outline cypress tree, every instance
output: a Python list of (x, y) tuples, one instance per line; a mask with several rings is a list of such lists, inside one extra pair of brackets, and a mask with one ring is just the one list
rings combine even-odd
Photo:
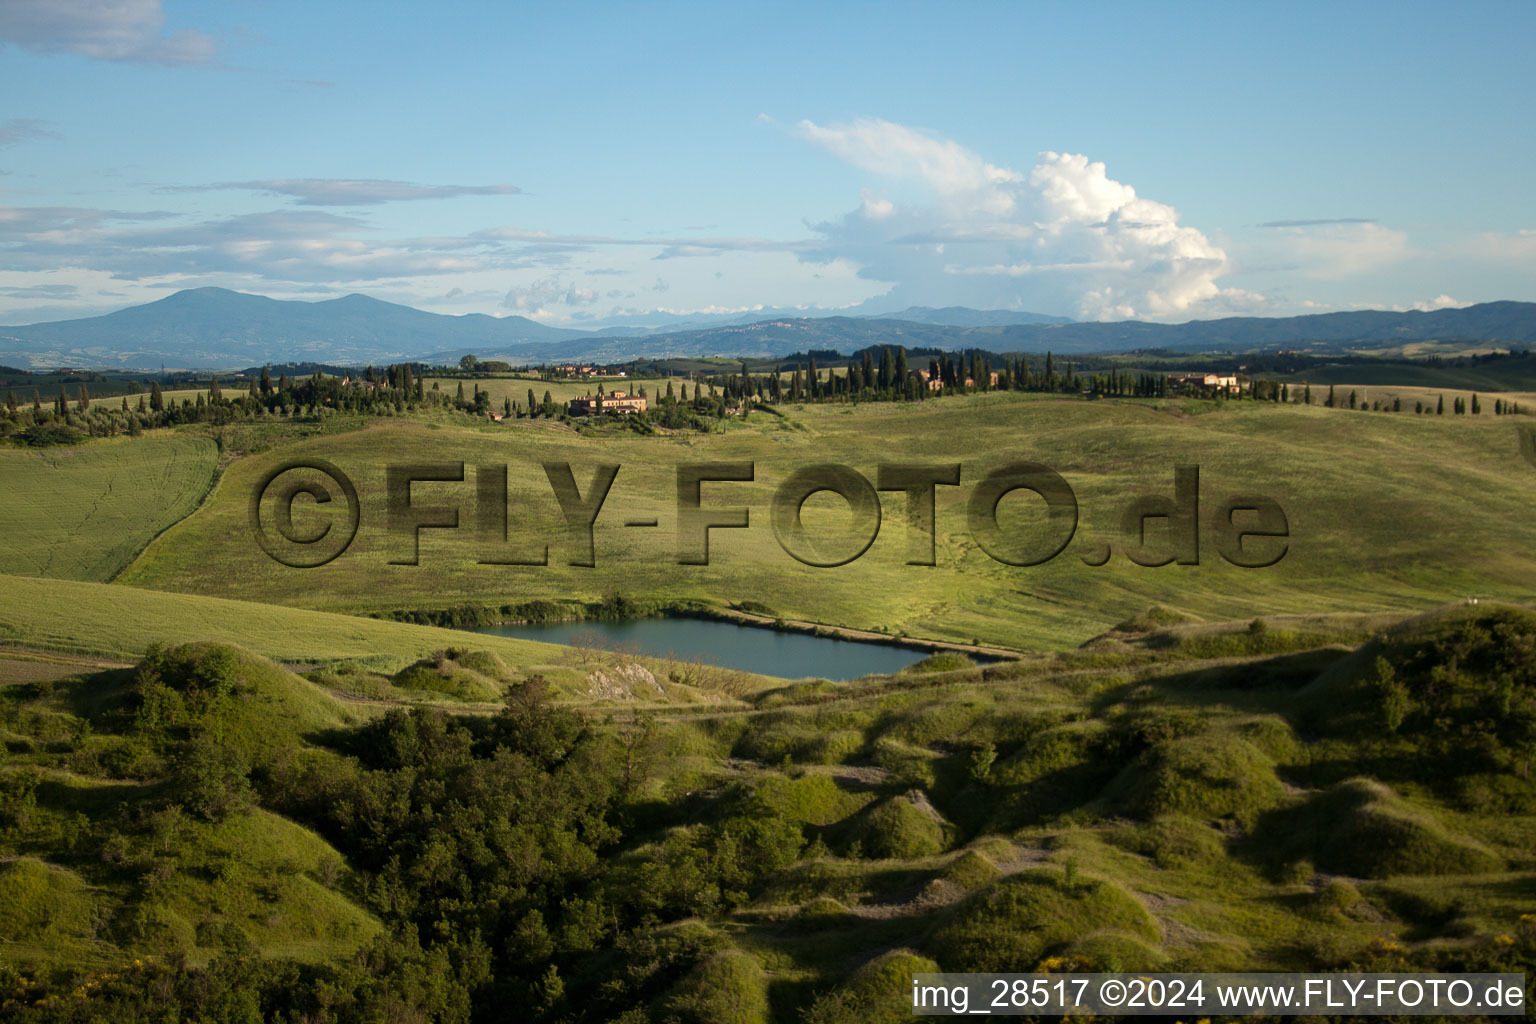
[(1436, 413), (1438, 415), (1444, 415), (1444, 398), (1442, 393), (1438, 398)]
[(164, 400), (159, 381), (152, 382), (150, 397), (150, 406), (152, 411), (158, 413), (164, 411)]
[(260, 381), (259, 385), (261, 394), (264, 396), (271, 394), (273, 386), (268, 366), (263, 366), (260, 375)]
[(18, 405), (14, 390), (8, 390), (7, 399), (7, 407), (9, 412), (13, 414), (17, 411)]
[(528, 408), (531, 416), (536, 405), (536, 401), (533, 388), (529, 386), (527, 393)]
[(1334, 386), (1330, 384), (1329, 389), (1328, 396), (1324, 404), (1326, 407), (1331, 408), (1335, 407), (1335, 390)]
[(40, 400), (40, 394), (38, 389), (34, 386), (33, 393), (33, 400), (32, 398), (34, 416), (42, 412)]
[(553, 406), (552, 393), (547, 389), (544, 394), (543, 403), (545, 407), (549, 407)]
[(220, 402), (222, 398), (222, 393), (217, 374), (213, 374), (210, 380), (208, 404), (214, 404)]
[(260, 396), (257, 378), (253, 377), (251, 380), (249, 390), (249, 396), (253, 404), (259, 400)]
[(83, 383), (79, 385), (78, 394), (77, 407), (80, 412), (84, 413), (88, 411), (90, 403), (87, 386)]
[(1471, 398), (1471, 411), (1474, 416), (1480, 414), (1480, 404), (1478, 396), (1475, 392)]

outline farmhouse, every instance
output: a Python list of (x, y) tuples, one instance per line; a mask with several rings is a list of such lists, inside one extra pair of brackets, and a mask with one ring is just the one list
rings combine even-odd
[(1236, 376), (1213, 373), (1190, 373), (1171, 375), (1169, 381), (1175, 388), (1195, 388), (1224, 389), (1230, 393), (1237, 393), (1241, 389)]
[(599, 412), (631, 414), (647, 411), (647, 399), (639, 396), (632, 396), (621, 390), (616, 390), (605, 395), (601, 393), (595, 396), (590, 394), (570, 400), (569, 411), (571, 415), (592, 415)]

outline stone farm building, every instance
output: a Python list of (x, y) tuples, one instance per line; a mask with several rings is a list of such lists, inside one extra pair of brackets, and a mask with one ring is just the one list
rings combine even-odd
[(645, 412), (647, 408), (647, 399), (639, 396), (633, 396), (622, 390), (616, 390), (607, 394), (587, 395), (571, 399), (569, 405), (570, 415), (593, 415), (600, 411), (606, 413), (620, 413), (627, 414)]
[(1230, 393), (1237, 393), (1241, 389), (1236, 376), (1211, 373), (1190, 373), (1173, 375), (1169, 379), (1170, 384), (1178, 388), (1189, 388), (1224, 389)]

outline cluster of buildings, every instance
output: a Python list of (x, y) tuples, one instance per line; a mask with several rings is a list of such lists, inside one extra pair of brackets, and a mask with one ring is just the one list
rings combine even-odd
[(594, 415), (600, 413), (614, 413), (629, 414), (646, 412), (648, 405), (646, 398), (620, 390), (616, 390), (606, 394), (600, 393), (594, 396), (590, 394), (569, 400), (569, 411), (571, 415)]
[[(932, 392), (942, 391), (944, 385), (942, 379), (927, 369), (910, 370), (910, 376), (919, 381), (921, 386)], [(990, 387), (996, 388), (999, 381), (999, 373), (990, 371)], [(962, 379), (964, 387), (974, 387), (976, 382), (972, 376), (967, 376)]]
[(570, 378), (596, 378), (611, 377), (622, 378), (628, 376), (625, 370), (609, 370), (589, 364), (564, 364), (549, 368), (554, 376)]
[(1178, 388), (1202, 388), (1216, 390), (1225, 390), (1229, 393), (1239, 393), (1241, 389), (1236, 376), (1213, 373), (1187, 373), (1169, 375), (1169, 385)]

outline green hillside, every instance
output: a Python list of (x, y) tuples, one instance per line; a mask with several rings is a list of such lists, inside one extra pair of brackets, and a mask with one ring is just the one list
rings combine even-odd
[(157, 534), (194, 510), (212, 484), (218, 451), (211, 439), (184, 434), (169, 434), (130, 440), (125, 438), (76, 447), (23, 450), (0, 447), (0, 486), (4, 492), (6, 527), (0, 534), (0, 566), (7, 574), (81, 580), (107, 580), (119, 571)]
[(10, 759), (0, 770), (0, 994), (7, 1015), (23, 1020), (130, 1019), (157, 1004), (225, 1019), (244, 999), (275, 1015), (327, 1006), (335, 1022), (488, 1016), (514, 997), (533, 1020), (885, 1021), (907, 1018), (911, 971), (1334, 970), (1530, 971), (1536, 964), (1536, 781), (1536, 609), (1489, 603), (1447, 606), (1394, 624), (1360, 619), (1156, 624), (1157, 613), (1082, 650), (982, 669), (952, 662), (836, 687), (796, 683), (723, 705), (679, 705), (641, 716), (622, 704), (580, 711), (548, 704), (539, 680), (520, 674), (494, 715), (349, 706), (259, 656), (215, 643), (155, 649), (135, 670), (0, 687), (0, 718)]
[[(137, 586), (349, 612), (510, 605), (534, 599), (704, 601), (723, 607), (747, 596), (777, 617), (1029, 650), (1080, 643), (1156, 603), (1212, 619), (1328, 611), (1408, 611), (1471, 595), (1529, 600), (1536, 577), (1536, 478), (1521, 455), (1517, 426), (1506, 416), (1418, 416), (1243, 402), (1097, 401), (996, 392), (920, 403), (792, 406), (732, 423), (723, 433), (638, 436), (537, 421), (493, 431), (393, 420), (359, 431), (306, 441), (232, 464), (206, 505), (152, 544), (121, 578)], [(938, 487), (936, 566), (909, 566), (905, 498), (887, 493), (879, 538), (859, 560), (834, 568), (808, 568), (781, 550), (769, 521), (773, 490), (792, 471), (814, 463), (845, 463), (872, 480), (882, 461), (963, 464), (961, 487)], [(251, 541), (247, 505), (260, 476), (288, 457), (325, 458), (353, 478), (361, 497), (361, 529), (346, 554), (319, 569), (291, 569), (270, 559)], [(1061, 473), (1076, 493), (1080, 522), (1069, 548), (1044, 566), (1010, 567), (984, 554), (967, 529), (966, 501), (978, 479), (1017, 458), (1038, 462)], [(1127, 560), (1120, 518), (1137, 495), (1173, 495), (1174, 466), (1199, 464), (1204, 538), (1200, 564), (1147, 568)], [(680, 463), (753, 460), (754, 482), (705, 484), (705, 506), (750, 506), (751, 528), (711, 532), (709, 566), (678, 565), (676, 474)], [(1287, 555), (1272, 569), (1239, 569), (1217, 556), (1209, 517), (1224, 497), (1255, 493), (1272, 496), (1284, 508), (1292, 531)], [(415, 484), (418, 502), (459, 506), (459, 530), (422, 530), (420, 565), (390, 564), (412, 557), (410, 538), (392, 538), (385, 503), (385, 466), (403, 461), (467, 465), (464, 482)], [(583, 494), (598, 462), (621, 465), (594, 531), (595, 569), (566, 564), (586, 548), (569, 540), (542, 461), (567, 461)], [(478, 466), (508, 467), (510, 542), (478, 538), (475, 472)], [(1041, 528), (1036, 499), (1014, 496), (1000, 505), (1003, 529), (1026, 535)], [(804, 521), (840, 534), (849, 521), (842, 501), (824, 493), (806, 503)], [(551, 550), (547, 567), (482, 564), (545, 547)], [(1082, 561), (1107, 541), (1118, 553), (1100, 569)], [(656, 529), (629, 529), (625, 521), (655, 517)]]

